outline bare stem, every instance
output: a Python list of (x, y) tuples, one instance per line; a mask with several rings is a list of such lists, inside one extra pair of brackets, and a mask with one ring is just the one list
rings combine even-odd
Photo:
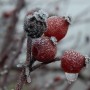
[(23, 67), (23, 69), (18, 80), (15, 90), (21, 90), (23, 86), (23, 85), (25, 82), (25, 69)]
[(27, 39), (27, 53), (26, 60), (26, 64), (29, 65), (32, 58), (31, 57), (31, 51), (32, 45), (32, 41), (31, 37), (28, 36)]
[(44, 63), (40, 63), (36, 65), (31, 68), (31, 72), (41, 67), (54, 62), (59, 61), (60, 61), (60, 58), (57, 58), (51, 61), (52, 62)]
[[(26, 80), (25, 71), (25, 67), (23, 67), (22, 71), (16, 86), (15, 90), (21, 90), (23, 86), (23, 84), (24, 84)], [(30, 65), (30, 62), (32, 58), (31, 57), (31, 50), (32, 44), (32, 40), (28, 35), (27, 42), (27, 50), (26, 63), (24, 64), (29, 65)]]
[[(13, 62), (14, 64), (16, 57), (17, 59), (20, 54), (23, 44), (23, 43), (25, 39), (25, 34), (23, 34), (19, 44), (19, 46), (17, 50), (15, 55), (12, 57), (11, 56), (9, 60), (10, 62), (7, 69), (8, 72), (4, 75), (3, 80), (0, 86), (1, 87), (3, 88), (7, 82), (8, 76), (10, 72), (11, 68), (12, 70)], [(15, 43), (14, 41), (13, 46)]]

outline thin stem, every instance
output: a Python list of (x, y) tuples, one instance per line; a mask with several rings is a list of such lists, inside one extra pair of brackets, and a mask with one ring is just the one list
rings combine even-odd
[(51, 61), (52, 62), (44, 63), (40, 63), (36, 65), (31, 68), (31, 72), (41, 67), (54, 62), (59, 61), (60, 61), (60, 58), (57, 58)]
[(25, 82), (25, 77), (26, 79), (25, 74), (25, 69), (24, 67), (21, 73), (18, 81), (16, 86), (15, 90), (21, 90), (23, 86), (23, 85)]
[[(23, 34), (19, 44), (19, 46), (17, 50), (15, 55), (12, 57), (11, 56), (9, 60), (10, 62), (7, 69), (8, 72), (5, 74), (2, 82), (0, 86), (1, 87), (3, 88), (7, 82), (8, 77), (13, 65), (13, 62), (14, 64), (16, 57), (17, 59), (19, 55), (20, 55), (23, 44), (23, 43), (25, 39), (25, 34)], [(15, 42), (12, 44), (15, 45)], [(13, 45), (13, 47), (14, 47), (14, 46)]]
[(10, 53), (12, 49), (12, 45), (13, 47), (12, 42), (13, 42), (15, 37), (14, 38), (15, 32), (15, 28), (17, 21), (18, 23), (18, 19), (19, 17), (17, 15), (24, 6), (25, 4), (24, 0), (18, 0), (16, 6), (15, 11), (13, 11), (13, 13), (10, 17), (11, 21), (10, 19), (9, 26), (7, 28), (5, 39), (3, 43), (1, 52), (0, 57), (0, 66), (1, 64), (0, 68), (1, 66), (2, 68), (5, 63), (8, 57), (8, 53)]
[(26, 64), (29, 65), (32, 58), (31, 55), (31, 51), (32, 45), (32, 41), (31, 37), (28, 36), (27, 39), (27, 53), (26, 60)]
[[(27, 42), (27, 50), (26, 63), (24, 64), (29, 65), (30, 65), (31, 61), (32, 58), (31, 55), (32, 42), (32, 40), (28, 35)], [(15, 90), (21, 90), (23, 86), (23, 84), (24, 84), (26, 80), (25, 71), (25, 67), (23, 67), (22, 71), (16, 86)], [(30, 67), (31, 67), (32, 66), (30, 66)]]

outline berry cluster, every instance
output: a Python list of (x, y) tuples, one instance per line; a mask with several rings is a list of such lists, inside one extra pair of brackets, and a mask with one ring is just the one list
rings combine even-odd
[(64, 39), (64, 37), (66, 34), (69, 26), (69, 22), (68, 21), (65, 17), (61, 17), (53, 16), (51, 17), (49, 17), (46, 22), (47, 26), (46, 31), (45, 31), (43, 36), (39, 38), (34, 40), (32, 48), (32, 53), (35, 58), (39, 61), (44, 62), (49, 62), (53, 60), (54, 60), (55, 56), (57, 51), (56, 46), (54, 43), (54, 40), (51, 38), (53, 37), (58, 41), (60, 41), (63, 37)]
[[(56, 46), (55, 41), (57, 41), (57, 43), (62, 39), (64, 38), (67, 33), (70, 23), (70, 17), (65, 18), (67, 17), (52, 16), (48, 18), (47, 19), (47, 15), (43, 12), (39, 11), (31, 15), (32, 14), (28, 14), (25, 19), (24, 28), (24, 29), (28, 35), (29, 37), (34, 38), (32, 45), (32, 56), (38, 61), (45, 63), (51, 62), (55, 60), (56, 56), (57, 49)], [(86, 60), (85, 56), (84, 56), (77, 52), (73, 50), (69, 50), (67, 51), (62, 55), (61, 60), (61, 66), (62, 68), (66, 74), (66, 76), (68, 80), (73, 81), (75, 81), (72, 79), (76, 79), (78, 75), (78, 73), (83, 69), (81, 68), (85, 67), (85, 61), (86, 63), (85, 59)], [(70, 74), (71, 76), (71, 78), (67, 76), (68, 75)], [(74, 74), (74, 78), (73, 76)]]

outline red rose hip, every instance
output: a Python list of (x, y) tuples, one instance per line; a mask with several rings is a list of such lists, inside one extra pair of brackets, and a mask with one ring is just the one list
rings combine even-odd
[(69, 18), (70, 20), (69, 16), (67, 20), (65, 17), (51, 16), (53, 17), (49, 17), (47, 20), (47, 31), (43, 34), (45, 34), (45, 36), (51, 37), (52, 36), (56, 37), (57, 41), (59, 41), (63, 38), (64, 38), (68, 30), (69, 24), (70, 24), (68, 20)]
[(36, 59), (41, 62), (48, 62), (52, 61), (55, 57), (56, 51), (56, 47), (53, 43), (49, 38), (50, 37), (43, 37), (36, 39), (33, 41), (32, 50), (32, 54), (34, 57)]
[(69, 50), (65, 52), (61, 59), (61, 66), (65, 73), (67, 79), (70, 83), (76, 80), (78, 76), (78, 74), (80, 71), (85, 65), (85, 57), (79, 53), (73, 50)]
[(61, 66), (64, 71), (70, 73), (79, 73), (81, 69), (85, 66), (85, 57), (79, 53), (73, 50), (69, 50), (65, 52), (61, 59)]

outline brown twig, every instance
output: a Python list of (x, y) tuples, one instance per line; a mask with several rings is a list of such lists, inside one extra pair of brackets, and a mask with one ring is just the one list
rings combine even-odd
[[(51, 63), (53, 62), (60, 61), (60, 60), (61, 59), (57, 58), (55, 59), (51, 62), (45, 63), (40, 63), (32, 67), (30, 72), (31, 72), (41, 67)], [(19, 84), (17, 84), (15, 90), (21, 90), (21, 89), (23, 85), (22, 85), (24, 81), (22, 82), (21, 81), (22, 79), (25, 80), (22, 78), (25, 78), (21, 76), (19, 80), (20, 81), (18, 81)], [(22, 74), (20, 75), (24, 74), (25, 76), (25, 72), (21, 72)], [(26, 69), (24, 67), (22, 71)], [(20, 83), (19, 82), (20, 82), (22, 83)]]
[[(3, 48), (1, 52), (0, 58), (1, 56), (2, 58), (0, 60), (0, 65), (3, 66), (6, 61), (6, 60), (8, 56), (8, 54), (10, 52), (12, 47), (10, 47), (12, 42), (13, 42), (13, 41), (15, 37), (14, 36), (15, 32), (15, 28), (16, 24), (18, 21), (17, 13), (22, 9), (25, 4), (24, 0), (18, 0), (16, 7), (16, 9), (12, 12), (11, 17), (10, 15), (11, 20), (7, 29), (5, 40), (2, 46), (4, 46), (1, 48)], [(9, 52), (7, 53), (5, 52)], [(8, 48), (9, 48), (9, 49), (8, 50)]]
[(41, 67), (54, 62), (59, 61), (60, 61), (60, 58), (58, 58), (54, 59), (52, 62), (44, 63), (40, 63), (36, 65), (31, 68), (31, 72)]
[[(27, 41), (27, 50), (26, 63), (24, 64), (28, 65), (32, 65), (30, 64), (31, 62), (31, 53), (32, 41), (31, 37), (28, 36)], [(21, 74), (21, 76), (20, 76), (16, 86), (15, 90), (21, 90), (25, 81), (26, 81), (25, 74), (25, 68), (27, 67), (23, 67)], [(30, 67), (31, 69), (31, 66)], [(23, 81), (22, 82), (22, 80), (23, 80)]]
[(31, 51), (32, 41), (31, 37), (28, 36), (27, 39), (27, 49), (26, 60), (26, 64), (29, 65), (30, 64), (31, 56)]
[(0, 58), (0, 62), (1, 60), (0, 64), (0, 68), (3, 67), (4, 64), (6, 59), (8, 56), (7, 55), (10, 51), (12, 49), (13, 43), (11, 43), (7, 49), (6, 47), (5, 53), (4, 51)]
[(25, 69), (24, 67), (21, 73), (17, 82), (17, 84), (15, 88), (15, 90), (21, 90), (25, 81), (26, 78), (25, 73)]
[[(16, 58), (18, 58), (19, 54), (20, 55), (23, 44), (23, 43), (25, 39), (25, 34), (23, 33), (21, 40), (19, 44), (19, 46), (17, 50), (15, 55), (9, 58), (11, 59), (8, 61), (12, 61), (9, 63), (9, 65), (7, 69), (8, 72), (5, 74), (2, 82), (0, 86), (1, 87), (3, 88), (7, 82), (7, 79), (10, 71), (13, 65)], [(15, 44), (15, 43), (14, 42), (14, 44)]]

